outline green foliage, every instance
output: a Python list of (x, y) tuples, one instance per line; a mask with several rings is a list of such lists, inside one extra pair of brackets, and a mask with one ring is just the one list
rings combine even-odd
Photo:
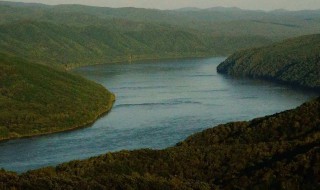
[[(153, 23), (153, 27), (161, 25), (170, 25), (189, 29), (193, 29), (221, 35), (247, 35), (275, 37), (283, 37), (294, 36), (316, 32), (320, 30), (319, 21), (320, 15), (318, 10), (292, 11), (273, 11), (269, 12), (259, 11), (242, 10), (237, 8), (226, 8), (218, 7), (209, 9), (189, 10), (163, 10), (132, 8), (112, 8), (77, 5), (40, 6), (39, 4), (32, 4), (28, 6), (20, 3), (0, 2), (1, 11), (0, 14), (3, 19), (0, 22), (1, 23), (6, 23), (23, 19), (33, 20), (48, 21), (58, 23), (77, 25), (106, 25), (108, 20), (117, 19), (131, 21), (125, 26), (120, 28), (127, 29), (133, 26), (137, 29), (144, 25), (143, 23)], [(117, 24), (112, 25), (117, 28)]]
[(182, 142), (173, 147), (162, 150), (154, 150), (144, 149), (132, 151), (124, 151), (107, 154), (81, 161), (74, 161), (54, 167), (45, 168), (18, 175), (4, 171), (0, 172), (0, 182), (8, 188), (25, 189), (148, 189), (294, 189), (319, 189), (320, 154), (319, 149), (320, 143), (320, 97), (315, 100), (306, 103), (295, 109), (246, 122), (234, 122), (212, 128), (191, 136)]
[(94, 121), (97, 117), (111, 109), (112, 104), (114, 100), (114, 95), (109, 92), (102, 86), (76, 75), (32, 63), (13, 57), (4, 54), (0, 54), (0, 140), (12, 138), (30, 136), (50, 133), (67, 130), (87, 125)]
[(29, 59), (36, 62), (50, 65), (70, 68), (83, 65), (132, 61), (146, 59), (175, 58), (189, 57), (220, 56), (228, 55), (237, 50), (269, 44), (276, 40), (303, 34), (309, 34), (320, 31), (319, 19), (320, 15), (317, 11), (291, 12), (272, 12), (252, 11), (230, 8), (220, 8), (200, 10), (177, 10), (165, 11), (148, 9), (126, 8), (119, 9), (76, 5), (69, 5), (49, 6), (37, 4), (31, 4), (0, 2), (0, 47), (1, 51)]
[[(213, 55), (225, 55), (239, 48), (248, 47), (265, 44), (271, 42), (268, 39), (256, 36), (236, 37), (215, 37), (190, 31), (168, 27), (153, 27), (151, 24), (148, 29), (124, 31), (118, 31), (106, 26), (94, 25), (84, 26), (72, 26), (47, 22), (29, 21), (20, 21), (12, 23), (0, 25), (0, 47), (2, 51), (42, 63), (52, 65), (66, 65), (70, 67), (83, 65), (130, 61), (145, 59), (192, 57), (199, 57)], [(231, 42), (223, 48), (216, 48), (225, 45), (227, 41)]]
[(217, 67), (218, 72), (236, 76), (246, 76), (255, 78), (259, 78), (278, 81), (294, 85), (320, 90), (320, 34), (315, 35), (309, 35), (291, 39), (265, 47), (245, 50), (235, 53)]

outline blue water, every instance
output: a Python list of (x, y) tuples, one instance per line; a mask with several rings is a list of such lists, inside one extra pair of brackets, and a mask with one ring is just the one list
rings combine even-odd
[(159, 149), (174, 145), (178, 142), (184, 140), (187, 136), (218, 124), (239, 120), (248, 120), (256, 117), (274, 113), (293, 108), (317, 95), (310, 92), (296, 90), (280, 85), (256, 80), (236, 79), (216, 73), (216, 67), (225, 58), (211, 58), (209, 59), (198, 59), (155, 61), (142, 62), (131, 64), (127, 63), (108, 65), (89, 66), (77, 69), (74, 72), (103, 85), (116, 94), (117, 100), (111, 112), (96, 122), (91, 127), (68, 132), (26, 139), (14, 140), (0, 143), (0, 168), (20, 172), (45, 166), (53, 166), (60, 163), (76, 159), (82, 159), (112, 151), (127, 149), (148, 148)]

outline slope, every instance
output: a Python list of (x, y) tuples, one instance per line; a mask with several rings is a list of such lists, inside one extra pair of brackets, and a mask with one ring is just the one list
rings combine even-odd
[(81, 161), (74, 161), (62, 164), (54, 168), (50, 167), (28, 172), (20, 175), (0, 170), (0, 184), (7, 188), (26, 189), (130, 189), (266, 189), (319, 189), (320, 149), (320, 97), (316, 99), (306, 103), (295, 109), (253, 120), (249, 122), (236, 122), (218, 126), (194, 135), (173, 147), (162, 150), (152, 150), (148, 149), (111, 153)]
[(264, 47), (245, 50), (235, 53), (217, 67), (218, 72), (228, 74), (234, 76), (244, 76), (277, 81), (298, 86), (320, 90), (320, 34), (310, 35), (286, 40), (280, 43), (276, 43), (272, 45)]
[[(138, 25), (143, 29), (134, 29), (138, 27), (135, 22), (126, 22), (119, 20), (112, 22), (114, 26), (119, 26), (118, 28), (105, 25), (99, 25), (77, 26), (72, 25), (56, 24), (49, 22), (25, 21), (18, 21), (13, 23), (0, 25), (0, 47), (1, 51), (29, 59), (38, 62), (52, 65), (56, 64), (74, 66), (125, 61), (131, 61), (143, 59), (173, 58), (186, 57), (200, 57), (204, 56), (230, 53), (238, 48), (242, 48), (262, 45), (271, 42), (268, 39), (256, 36), (215, 38), (204, 34), (199, 34), (193, 31), (188, 31), (168, 26), (161, 26), (149, 24)], [(129, 25), (132, 24), (132, 30), (121, 30), (119, 25)], [(232, 42), (222, 48), (226, 41)]]
[[(69, 24), (81, 24), (85, 23), (90, 24), (89, 20), (96, 24), (105, 20), (119, 19), (137, 22), (150, 23), (164, 25), (170, 25), (178, 27), (182, 27), (188, 29), (195, 29), (200, 31), (223, 35), (227, 34), (238, 35), (248, 31), (252, 34), (272, 37), (281, 36), (287, 37), (314, 33), (320, 30), (319, 21), (320, 15), (318, 10), (290, 11), (270, 11), (270, 12), (250, 10), (244, 10), (237, 8), (229, 8), (217, 7), (209, 9), (189, 10), (182, 11), (178, 10), (165, 10), (147, 9), (127, 7), (128, 8), (119, 8), (97, 7), (78, 5), (72, 5), (42, 6), (30, 4), (24, 4), (5, 2), (0, 2), (0, 23), (7, 23), (24, 19)], [(257, 28), (257, 21), (261, 26), (265, 26), (263, 29)]]
[(46, 67), (46, 66), (31, 63), (15, 57), (4, 54), (0, 54), (0, 140), (45, 134), (68, 130), (88, 125), (96, 119), (102, 114), (110, 110), (114, 100), (114, 95), (101, 86), (78, 76)]
[(95, 7), (78, 5), (63, 5), (51, 6), (39, 4), (30, 4), (6, 2), (0, 1), (0, 45), (1, 51), (22, 56), (36, 62), (52, 64), (65, 64), (68, 68), (74, 66), (115, 62), (132, 61), (146, 59), (215, 56), (226, 56), (237, 50), (264, 45), (290, 37), (320, 32), (320, 15), (318, 11), (275, 11), (271, 12), (243, 10), (235, 8), (224, 8), (220, 7), (200, 10), (158, 10), (152, 9)]

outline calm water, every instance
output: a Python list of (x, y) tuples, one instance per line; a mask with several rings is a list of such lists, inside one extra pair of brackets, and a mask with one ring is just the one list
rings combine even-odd
[(194, 133), (218, 124), (238, 120), (248, 120), (260, 116), (271, 114), (298, 106), (303, 102), (316, 95), (309, 92), (298, 91), (283, 86), (270, 83), (252, 80), (236, 80), (216, 73), (216, 67), (225, 58), (213, 58), (209, 59), (197, 59), (166, 61), (154, 61), (131, 64), (103, 65), (81, 68), (74, 71), (105, 86), (117, 95), (117, 100), (111, 113), (97, 121), (92, 127), (69, 132), (33, 138), (16, 140), (0, 143), (0, 168), (21, 172), (28, 170), (50, 165), (55, 165), (59, 163), (75, 159), (82, 159), (108, 152), (126, 149), (148, 148), (159, 149), (174, 145), (188, 136)]

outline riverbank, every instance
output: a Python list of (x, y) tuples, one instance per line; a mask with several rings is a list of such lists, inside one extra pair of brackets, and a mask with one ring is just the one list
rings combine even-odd
[(200, 54), (174, 55), (170, 55), (170, 54), (162, 56), (160, 55), (135, 55), (130, 60), (129, 56), (123, 56), (112, 58), (107, 59), (103, 61), (92, 63), (83, 64), (79, 63), (74, 64), (70, 63), (60, 67), (58, 68), (64, 69), (68, 71), (78, 68), (82, 67), (98, 65), (110, 64), (123, 63), (132, 63), (142, 61), (153, 61), (170, 60), (189, 59), (203, 58), (218, 57), (223, 57), (223, 55), (219, 55), (207, 54), (203, 53), (205, 54)]
[(97, 114), (93, 119), (86, 122), (82, 124), (68, 128), (59, 130), (42, 133), (29, 135), (19, 136), (12, 137), (0, 139), (0, 143), (3, 142), (5, 142), (11, 140), (18, 139), (31, 138), (36, 137), (49, 135), (53, 134), (66, 132), (73, 131), (75, 130), (84, 128), (89, 127), (94, 123), (100, 118), (105, 116), (111, 111), (115, 101), (116, 101), (116, 96), (113, 94), (111, 94), (111, 98), (106, 101), (108, 102), (107, 106), (104, 106), (102, 111), (98, 113)]

